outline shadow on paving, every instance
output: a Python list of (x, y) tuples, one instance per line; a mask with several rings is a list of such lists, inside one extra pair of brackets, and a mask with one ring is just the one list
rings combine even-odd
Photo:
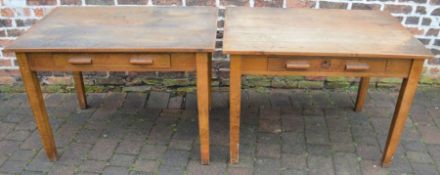
[(357, 94), (353, 91), (309, 90), (274, 90), (263, 92), (248, 90), (243, 91), (241, 120), (240, 163), (233, 165), (228, 164), (228, 93), (215, 91), (210, 120), (211, 138), (211, 161), (209, 166), (200, 165), (199, 156), (196, 101), (196, 96), (191, 93), (181, 96), (165, 92), (88, 94), (89, 109), (78, 111), (75, 94), (44, 94), (59, 153), (59, 161), (49, 162), (40, 143), (39, 136), (24, 94), (0, 94), (0, 174), (168, 174), (314, 174), (366, 174), (440, 174), (440, 95), (438, 89), (426, 89), (418, 91), (402, 139), (391, 168), (380, 168), (380, 161), (397, 95), (396, 91), (370, 90), (364, 109), (359, 113), (353, 112), (354, 100)]

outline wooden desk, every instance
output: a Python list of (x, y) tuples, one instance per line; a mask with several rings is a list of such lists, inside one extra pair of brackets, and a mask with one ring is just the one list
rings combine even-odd
[(404, 79), (391, 125), (383, 159), (383, 166), (389, 166), (398, 145), (399, 141), (423, 66), (424, 60), (432, 57), (431, 53), (409, 32), (403, 28), (395, 18), (383, 12), (376, 11), (293, 9), (247, 8), (226, 8), (224, 43), (224, 52), (231, 55), (230, 86), (230, 163), (237, 163), (239, 152), (240, 104), (240, 77), (244, 74), (267, 75), (334, 76), (344, 76), (361, 77), (355, 111), (361, 111), (366, 97), (369, 81), (369, 77), (398, 77)]
[(73, 73), (76, 88), (80, 107), (86, 109), (87, 105), (81, 71), (196, 71), (197, 77), (197, 87), (201, 160), (202, 164), (209, 164), (209, 113), (210, 97), (211, 53), (215, 48), (217, 13), (216, 8), (193, 7), (189, 8), (125, 7), (61, 7), (54, 10), (46, 17), (40, 21), (31, 29), (16, 40), (7, 49), (15, 52), (18, 60), (20, 69), (27, 92), (29, 100), (45, 150), (50, 160), (57, 160), (57, 152), (51, 128), (36, 73), (38, 71), (68, 71)]

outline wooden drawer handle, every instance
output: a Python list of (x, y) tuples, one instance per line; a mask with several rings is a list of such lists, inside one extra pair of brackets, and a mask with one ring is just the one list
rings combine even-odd
[(310, 64), (308, 62), (304, 61), (287, 61), (286, 66), (287, 69), (306, 69), (310, 68)]
[(153, 58), (141, 58), (137, 57), (135, 58), (131, 58), (129, 61), (130, 64), (137, 65), (152, 65), (153, 63)]
[(68, 63), (75, 65), (88, 65), (92, 64), (92, 59), (87, 57), (83, 57), (81, 58), (72, 58), (68, 59)]
[(368, 68), (370, 68), (368, 64), (364, 63), (350, 63), (346, 64), (346, 70), (351, 71), (366, 71), (370, 69)]

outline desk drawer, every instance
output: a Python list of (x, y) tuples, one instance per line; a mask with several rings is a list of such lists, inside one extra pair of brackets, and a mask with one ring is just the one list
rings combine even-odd
[(31, 53), (27, 55), (32, 70), (41, 71), (195, 71), (195, 53)]
[(78, 67), (92, 67), (113, 66), (132, 67), (155, 68), (170, 68), (171, 64), (171, 59), (169, 54), (53, 54), (52, 59), (55, 65), (55, 66)]
[(242, 74), (283, 75), (312, 76), (352, 76), (356, 77), (363, 76), (392, 77), (407, 77), (412, 63), (412, 59), (376, 59), (360, 58), (362, 59), (346, 58), (320, 57), (275, 56), (242, 56)]
[(268, 71), (298, 71), (305, 72), (303, 71), (322, 72), (357, 72), (380, 73), (384, 73), (386, 70), (386, 66), (387, 60), (377, 59), (345, 59), (323, 58), (309, 58), (305, 59), (299, 58), (284, 58), (268, 57)]

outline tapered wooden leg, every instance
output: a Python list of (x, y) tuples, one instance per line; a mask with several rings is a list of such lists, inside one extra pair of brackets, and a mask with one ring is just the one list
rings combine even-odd
[(208, 71), (209, 75), (208, 73), (209, 80), (208, 78), (209, 84), (208, 82), (209, 88), (208, 92), (209, 100), (209, 109), (212, 109), (212, 86), (211, 88), (212, 84), (212, 54), (207, 55), (209, 56), (208, 69)]
[(209, 78), (210, 80), (209, 73), (209, 67), (208, 65), (210, 61), (207, 53), (197, 53), (196, 56), (197, 87), (198, 109), (199, 134), (200, 139), (200, 143), (201, 163), (204, 164), (209, 164), (210, 155), (209, 148), (210, 144), (209, 135)]
[(418, 82), (423, 66), (423, 60), (414, 60), (411, 67), (411, 70), (408, 77), (404, 79), (400, 91), (393, 118), (391, 124), (386, 145), (385, 150), (382, 161), (382, 166), (387, 167), (391, 165), (393, 156), (397, 148), (399, 143), (400, 137), (404, 128), (405, 124), (411, 105), (413, 99), (415, 94)]
[(360, 81), (360, 83), (358, 89), (358, 93), (356, 102), (355, 109), (356, 112), (360, 112), (364, 106), (367, 95), (369, 84), (370, 78), (368, 77), (362, 77)]
[(240, 121), (241, 99), (241, 60), (240, 56), (231, 55), (230, 72), (230, 163), (238, 163), (239, 159), (239, 147), (240, 127)]
[(39, 81), (35, 72), (31, 71), (25, 53), (16, 53), (21, 73), (25, 88), (26, 89), (30, 106), (34, 115), (35, 121), (41, 137), (44, 148), (49, 159), (53, 161), (57, 159), (57, 152), (55, 144), (51, 126), (48, 117), (40, 86)]
[(86, 109), (87, 107), (86, 93), (85, 91), (83, 79), (82, 72), (72, 72), (73, 77), (76, 91), (79, 105), (81, 109)]

